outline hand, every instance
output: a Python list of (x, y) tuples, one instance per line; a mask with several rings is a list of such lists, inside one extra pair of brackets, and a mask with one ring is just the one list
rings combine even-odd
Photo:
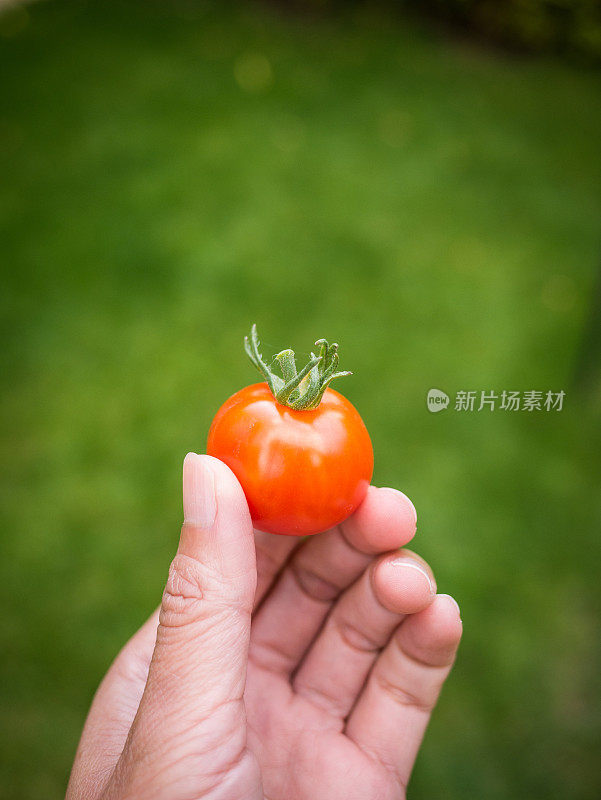
[(372, 488), (356, 513), (339, 527), (304, 541), (254, 532), (242, 490), (229, 468), (214, 458), (189, 454), (184, 463), (184, 525), (160, 608), (133, 637), (115, 660), (96, 694), (79, 745), (67, 793), (68, 800), (143, 798), (147, 800), (343, 800), (398, 800), (403, 796), (431, 711), (452, 664), (462, 631), (458, 607), (448, 595), (436, 595), (433, 575), (423, 560), (408, 550), (398, 550), (415, 535), (415, 513), (409, 500), (397, 490)]

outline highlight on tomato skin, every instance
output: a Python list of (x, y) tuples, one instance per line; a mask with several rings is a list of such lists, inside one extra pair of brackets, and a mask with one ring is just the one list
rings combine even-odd
[(272, 372), (261, 358), (256, 330), (254, 325), (250, 338), (244, 341), (250, 359), (266, 378), (266, 382), (245, 387), (226, 400), (215, 416), (208, 435), (207, 453), (221, 460), (231, 468), (244, 490), (255, 528), (270, 533), (298, 536), (312, 535), (332, 528), (351, 515), (365, 497), (373, 472), (373, 449), (368, 432), (357, 410), (344, 396), (329, 387), (330, 380), (349, 374), (336, 372), (338, 362), (337, 345), (330, 345), (324, 340), (318, 340), (319, 356), (312, 354), (308, 365), (297, 374), (293, 351), (286, 350), (275, 356), (282, 370), (282, 378)]

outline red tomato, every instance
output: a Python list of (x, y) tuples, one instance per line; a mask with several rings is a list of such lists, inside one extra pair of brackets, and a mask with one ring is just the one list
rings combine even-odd
[(209, 430), (207, 453), (225, 462), (238, 478), (245, 493), (255, 527), (265, 532), (298, 536), (315, 534), (333, 527), (348, 517), (363, 500), (373, 473), (373, 450), (368, 432), (357, 410), (346, 398), (334, 390), (327, 388), (317, 408), (309, 410), (295, 410), (276, 401), (267, 383), (257, 383), (242, 389), (227, 400), (218, 411)]

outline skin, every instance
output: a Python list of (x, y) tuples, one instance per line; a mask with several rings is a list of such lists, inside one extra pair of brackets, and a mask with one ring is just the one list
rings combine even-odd
[(420, 557), (403, 547), (415, 535), (415, 512), (409, 500), (397, 490), (371, 487), (355, 514), (340, 526), (305, 541), (254, 532), (244, 493), (230, 469), (217, 459), (189, 454), (184, 463), (184, 521), (178, 551), (171, 566), (160, 608), (122, 649), (96, 693), (77, 751), (66, 800), (145, 798), (149, 800), (332, 800), (398, 800), (404, 797), (411, 770), (433, 707), (454, 660), (462, 631), (458, 607), (449, 595), (437, 594), (431, 570)]
[(218, 411), (209, 431), (207, 453), (221, 460), (230, 467), (244, 488), (255, 527), (270, 533), (299, 536), (319, 533), (337, 525), (354, 511), (365, 497), (373, 471), (373, 450), (368, 432), (357, 410), (344, 396), (328, 387), (317, 409), (298, 411), (276, 402), (266, 382), (245, 387), (229, 398)]

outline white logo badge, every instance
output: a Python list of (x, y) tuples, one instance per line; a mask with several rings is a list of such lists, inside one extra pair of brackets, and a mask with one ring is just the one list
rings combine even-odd
[(449, 395), (438, 389), (433, 388), (428, 391), (427, 398), (427, 407), (430, 412), (435, 413), (447, 408), (449, 401)]

